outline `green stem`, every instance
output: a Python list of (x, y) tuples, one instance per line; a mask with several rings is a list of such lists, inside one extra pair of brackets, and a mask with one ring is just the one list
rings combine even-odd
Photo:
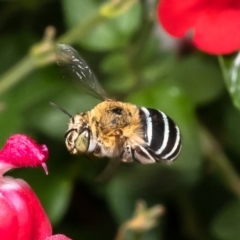
[[(34, 46), (30, 47), (30, 53), (22, 59), (22, 60), (0, 77), (1, 81), (0, 82), (0, 94), (1, 94), (7, 91), (18, 82), (28, 75), (29, 73), (37, 68), (48, 65), (54, 62), (56, 60), (52, 57), (49, 57), (48, 52), (44, 54), (46, 44), (49, 44), (51, 46), (48, 50), (49, 52), (54, 51), (55, 44), (53, 40), (53, 37), (45, 36), (45, 39), (41, 42)], [(68, 44), (76, 43), (82, 37), (87, 33), (94, 30), (95, 27), (105, 21), (109, 18), (101, 13), (101, 8), (99, 8), (97, 12), (90, 18), (85, 22), (81, 22), (73, 28), (66, 33), (59, 37), (56, 41), (57, 42)], [(113, 1), (109, 1), (110, 10), (114, 11), (114, 7), (117, 4)], [(35, 47), (39, 51), (32, 51)]]
[[(22, 59), (22, 60), (0, 77), (0, 95), (8, 90), (18, 82), (25, 77), (32, 71), (37, 68), (48, 65), (54, 62), (55, 60), (54, 50), (55, 46), (53, 39), (54, 36), (53, 31), (48, 29), (45, 34), (43, 41), (31, 47), (29, 54)], [(59, 37), (56, 41), (61, 43), (70, 44), (74, 43), (78, 41), (87, 33), (94, 30), (96, 26), (111, 18), (117, 17), (122, 14), (130, 8), (136, 1), (134, 0), (130, 1), (126, 0), (119, 1), (109, 0), (105, 5), (101, 6), (95, 14), (85, 22), (81, 22), (73, 28), (66, 33)]]
[(81, 22), (73, 28), (61, 36), (56, 40), (56, 42), (68, 44), (72, 44), (78, 41), (87, 33), (89, 33), (89, 30), (93, 30), (96, 26), (104, 22), (105, 19), (106, 21), (106, 18), (99, 14), (101, 13), (97, 12), (94, 16), (84, 23)]
[(11, 68), (0, 77), (1, 81), (0, 82), (0, 95), (7, 91), (9, 89), (22, 79), (27, 76), (30, 72), (34, 70), (36, 67), (34, 60), (30, 55), (27, 55), (19, 62), (13, 67)]
[(222, 72), (225, 80), (226, 78), (227, 80), (227, 75), (225, 70), (224, 72), (225, 66), (224, 61), (222, 56), (220, 55), (218, 55), (218, 61)]
[(230, 161), (222, 150), (218, 143), (214, 138), (207, 130), (202, 127), (200, 133), (201, 131), (202, 136), (203, 148), (208, 158), (214, 165), (220, 174), (224, 182), (230, 191), (232, 191), (240, 200), (240, 179), (237, 173), (231, 164)]
[[(31, 47), (30, 49), (36, 48), (40, 49), (36, 52), (32, 51), (27, 55), (19, 62), (0, 77), (1, 81), (0, 82), (0, 95), (7, 91), (18, 82), (23, 79), (30, 73), (37, 68), (48, 65), (54, 62), (54, 58), (49, 58), (49, 55), (47, 53), (43, 54), (45, 50), (45, 46), (47, 42), (43, 40), (43, 41), (36, 45)], [(63, 42), (69, 44), (76, 42), (78, 40), (88, 32), (102, 22), (107, 18), (100, 16), (98, 12), (97, 14), (87, 21), (88, 22), (78, 24), (76, 27), (70, 30), (65, 34), (58, 38), (56, 42)], [(47, 50), (50, 52), (54, 50), (55, 43), (51, 42), (53, 40), (46, 37), (47, 40), (52, 47)]]

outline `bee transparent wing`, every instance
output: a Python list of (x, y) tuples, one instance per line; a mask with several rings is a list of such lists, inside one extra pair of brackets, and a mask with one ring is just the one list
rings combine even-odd
[(65, 77), (68, 77), (76, 80), (79, 81), (84, 88), (87, 92), (95, 97), (102, 99), (107, 99), (106, 94), (104, 90), (100, 84), (92, 71), (87, 64), (75, 49), (68, 45), (64, 44), (57, 44), (57, 63), (61, 68), (61, 69), (64, 73)]
[(113, 159), (109, 159), (109, 161), (107, 165), (103, 171), (97, 176), (96, 181), (103, 182), (105, 182), (109, 180), (114, 177), (116, 173), (119, 168), (119, 167), (121, 163), (121, 159), (119, 158), (111, 158)]

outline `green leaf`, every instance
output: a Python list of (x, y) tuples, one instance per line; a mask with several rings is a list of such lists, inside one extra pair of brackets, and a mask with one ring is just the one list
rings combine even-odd
[(121, 52), (122, 53), (116, 53), (110, 54), (106, 57), (104, 59), (102, 62), (100, 68), (101, 66), (102, 71), (106, 73), (107, 74), (116, 74), (121, 73), (127, 69), (129, 68), (128, 63), (127, 55)]
[(157, 204), (159, 200), (166, 195), (174, 194), (181, 189), (183, 185), (184, 177), (175, 170), (169, 168), (167, 169), (165, 165), (160, 163), (157, 163), (153, 165), (140, 165), (136, 163), (132, 163), (130, 164), (122, 164), (122, 171), (115, 176), (107, 186), (107, 199), (114, 215), (117, 221), (120, 223), (130, 218), (132, 214), (132, 209), (135, 205), (135, 201), (139, 199), (144, 199), (148, 204)]
[[(5, 127), (1, 129), (1, 135), (0, 142), (2, 145), (10, 135), (27, 129), (31, 129), (35, 125), (40, 125), (44, 122), (47, 122), (44, 118), (40, 123), (39, 120), (41, 118), (34, 118), (34, 112), (45, 107), (51, 109), (47, 100), (48, 97), (52, 96), (54, 92), (58, 92), (58, 90), (62, 88), (61, 81), (57, 84), (52, 79), (56, 79), (53, 73), (50, 68), (43, 71), (39, 71), (32, 74), (22, 82), (3, 95), (0, 103), (0, 107), (2, 106), (2, 110), (0, 109), (0, 124)], [(39, 116), (42, 116), (43, 112), (39, 112)]]
[(0, 74), (4, 73), (7, 69), (11, 67), (18, 61), (27, 53), (30, 44), (31, 45), (35, 40), (36, 42), (35, 36), (30, 33), (26, 31), (23, 32), (19, 31), (14, 31), (14, 33), (10, 34), (3, 34), (5, 35), (0, 38), (0, 53), (1, 51), (0, 60)]
[(236, 200), (231, 202), (226, 206), (218, 213), (213, 221), (212, 226), (212, 232), (216, 238), (216, 239), (223, 240), (239, 240), (240, 238), (240, 230), (239, 226), (240, 220), (240, 204), (239, 200)]
[[(140, 23), (140, 13), (141, 11), (140, 4), (135, 4), (134, 6), (118, 17), (109, 19), (102, 23), (98, 25), (93, 29), (89, 29), (88, 33), (84, 38), (79, 40), (79, 43), (86, 48), (93, 50), (109, 50), (120, 47), (124, 46), (129, 40), (133, 35), (139, 27)], [(89, 1), (81, 0), (76, 1), (74, 0), (66, 0), (62, 1), (63, 7), (65, 14), (67, 24), (70, 28), (80, 22), (85, 22), (98, 11), (100, 6), (99, 1), (93, 0), (87, 0)]]
[(223, 74), (228, 91), (232, 99), (234, 105), (239, 109), (240, 109), (240, 52), (235, 55), (230, 57), (226, 57), (220, 56), (219, 59), (220, 65), (222, 69)]
[(129, 60), (126, 54), (124, 53), (113, 53), (106, 57), (103, 61), (101, 65), (101, 70), (109, 76), (106, 80), (105, 86), (109, 91), (110, 92), (116, 92), (117, 94), (125, 92), (132, 88), (134, 85), (136, 80), (129, 66)]
[[(31, 95), (27, 93), (18, 86), (18, 88), (11, 89), (10, 91), (5, 94), (1, 95), (0, 106), (0, 125), (5, 127), (1, 127), (0, 145), (2, 146), (6, 140), (9, 136), (18, 132), (21, 132), (25, 121), (25, 116), (22, 115), (22, 103), (26, 101), (24, 100)], [(1, 51), (0, 60), (0, 72), (3, 73), (10, 67), (18, 61), (26, 52), (28, 48), (30, 43), (34, 41), (34, 36), (28, 32), (18, 32), (14, 31), (14, 34), (5, 34), (5, 36), (0, 39), (0, 53)], [(33, 99), (35, 95), (32, 94)], [(31, 102), (28, 103), (31, 104)]]
[(131, 182), (127, 182), (130, 180), (126, 174), (121, 174), (123, 175), (119, 175), (116, 177), (108, 184), (107, 189), (107, 199), (109, 202), (111, 209), (115, 216), (119, 224), (131, 218), (133, 210), (134, 210), (134, 194)]
[(2, 108), (0, 111), (0, 125), (5, 127), (1, 127), (1, 132), (0, 143), (0, 147), (1, 145), (2, 147), (9, 136), (21, 131), (22, 127), (24, 123), (24, 119), (19, 113), (18, 109), (17, 109), (10, 103), (2, 102), (1, 100), (0, 104), (0, 108)]
[(196, 55), (191, 55), (191, 56), (180, 59), (182, 60), (177, 62), (174, 69), (170, 75), (174, 80), (179, 87), (192, 99), (195, 103), (200, 104), (206, 103), (215, 99), (223, 92), (224, 86), (222, 79), (221, 72), (217, 64), (210, 59), (205, 57), (206, 58)]
[(52, 224), (56, 224), (60, 221), (67, 210), (69, 205), (72, 193), (73, 187), (73, 185), (71, 179), (64, 178), (61, 173), (61, 175), (55, 175), (51, 176), (47, 179), (44, 180), (48, 187), (43, 188), (41, 185), (38, 190), (38, 191), (41, 196), (43, 196), (42, 200), (42, 204), (44, 205), (49, 217), (51, 220)]

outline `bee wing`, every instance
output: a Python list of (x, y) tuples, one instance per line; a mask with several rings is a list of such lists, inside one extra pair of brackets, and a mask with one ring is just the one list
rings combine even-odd
[(87, 92), (95, 97), (102, 99), (107, 99), (106, 94), (104, 90), (100, 84), (92, 71), (87, 64), (75, 49), (68, 45), (64, 44), (57, 44), (57, 63), (61, 68), (61, 70), (63, 70), (65, 77), (69, 77), (78, 81), (79, 81), (84, 88)]
[(119, 168), (119, 167), (121, 163), (121, 159), (119, 158), (111, 158), (108, 163), (104, 170), (97, 176), (96, 181), (101, 182), (105, 182), (111, 179), (116, 173)]

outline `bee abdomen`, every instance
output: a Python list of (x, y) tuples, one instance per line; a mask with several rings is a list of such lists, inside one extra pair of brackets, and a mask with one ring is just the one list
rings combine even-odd
[(153, 157), (158, 160), (158, 159), (169, 160), (174, 160), (178, 155), (180, 151), (181, 147), (181, 139), (180, 132), (178, 126), (174, 123), (172, 119), (162, 112), (154, 109), (142, 107), (139, 108), (141, 121), (142, 123), (144, 135), (144, 139), (149, 148), (152, 153)]

